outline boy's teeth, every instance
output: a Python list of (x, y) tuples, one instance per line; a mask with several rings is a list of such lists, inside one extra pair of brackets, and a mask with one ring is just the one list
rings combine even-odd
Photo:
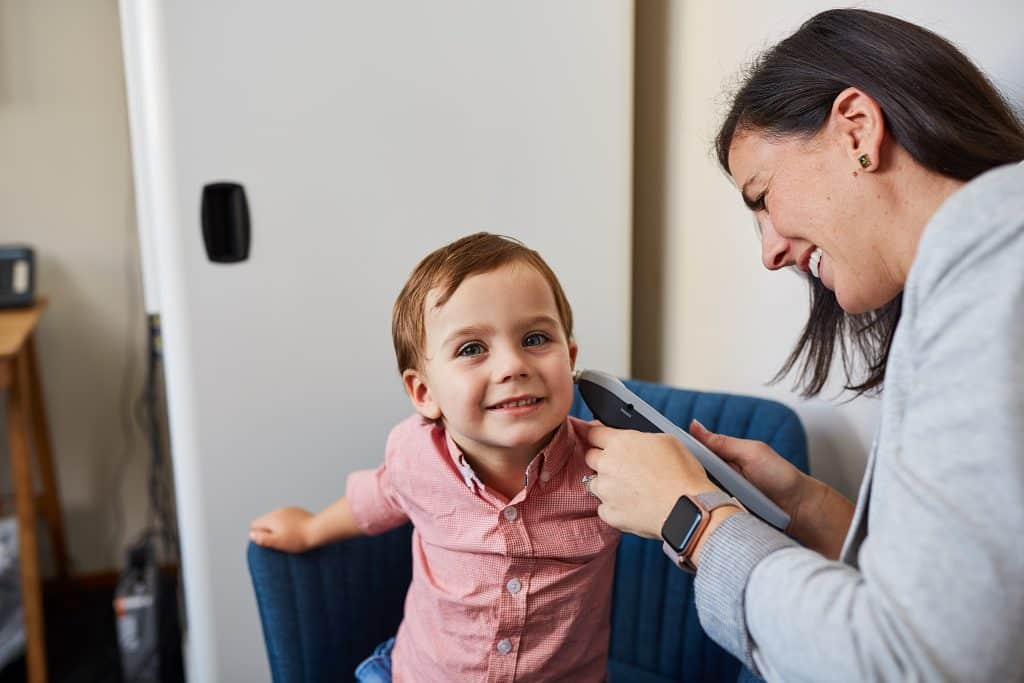
[(537, 402), (540, 399), (533, 398), (499, 404), (494, 408), (502, 408), (519, 407), (531, 405)]
[(820, 279), (819, 271), (820, 261), (822, 256), (822, 252), (820, 248), (815, 248), (809, 260), (809, 268), (813, 276)]

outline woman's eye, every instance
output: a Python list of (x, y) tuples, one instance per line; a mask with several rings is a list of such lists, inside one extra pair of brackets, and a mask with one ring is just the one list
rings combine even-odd
[(485, 350), (482, 344), (478, 342), (472, 342), (464, 345), (457, 350), (457, 356), (462, 357), (473, 357), (482, 354)]
[(523, 344), (524, 346), (528, 347), (541, 345), (550, 340), (547, 335), (540, 333), (532, 333), (525, 338)]

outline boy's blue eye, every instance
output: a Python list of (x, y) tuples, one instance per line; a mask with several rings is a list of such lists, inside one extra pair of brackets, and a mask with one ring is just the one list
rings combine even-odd
[(464, 357), (472, 357), (484, 353), (484, 348), (482, 344), (478, 342), (472, 342), (464, 345), (457, 350), (457, 356)]
[(523, 344), (525, 347), (537, 346), (541, 345), (550, 340), (548, 336), (541, 333), (532, 333), (525, 338)]

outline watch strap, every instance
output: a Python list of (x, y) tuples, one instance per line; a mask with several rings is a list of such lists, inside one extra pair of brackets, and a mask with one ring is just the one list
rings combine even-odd
[(690, 559), (693, 549), (703, 534), (710, 520), (710, 513), (717, 508), (725, 506), (733, 506), (742, 511), (746, 511), (745, 507), (734, 497), (720, 490), (715, 490), (686, 496), (699, 508), (704, 518), (699, 529), (694, 535), (690, 543), (682, 551), (678, 551), (668, 543), (663, 541), (663, 551), (676, 566), (690, 573), (696, 573), (696, 568)]

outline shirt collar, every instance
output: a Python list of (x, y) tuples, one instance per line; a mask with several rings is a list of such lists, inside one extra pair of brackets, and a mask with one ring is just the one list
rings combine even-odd
[(575, 447), (576, 441), (576, 436), (567, 417), (560, 426), (546, 447), (539, 452), (527, 467), (526, 476), (527, 487), (534, 481), (539, 480), (546, 483), (555, 477), (564, 467)]
[(482, 488), (483, 484), (479, 479), (449, 431), (445, 429), (445, 439), (448, 453), (468, 488), (472, 490), (478, 487)]
[[(559, 427), (550, 441), (529, 463), (524, 474), (524, 488), (529, 488), (532, 483), (539, 479), (546, 482), (554, 478), (564, 467), (575, 447), (577, 437), (567, 417)], [(467, 487), (472, 490), (483, 489), (483, 483), (477, 476), (472, 467), (448, 430), (444, 430), (448, 453)]]

